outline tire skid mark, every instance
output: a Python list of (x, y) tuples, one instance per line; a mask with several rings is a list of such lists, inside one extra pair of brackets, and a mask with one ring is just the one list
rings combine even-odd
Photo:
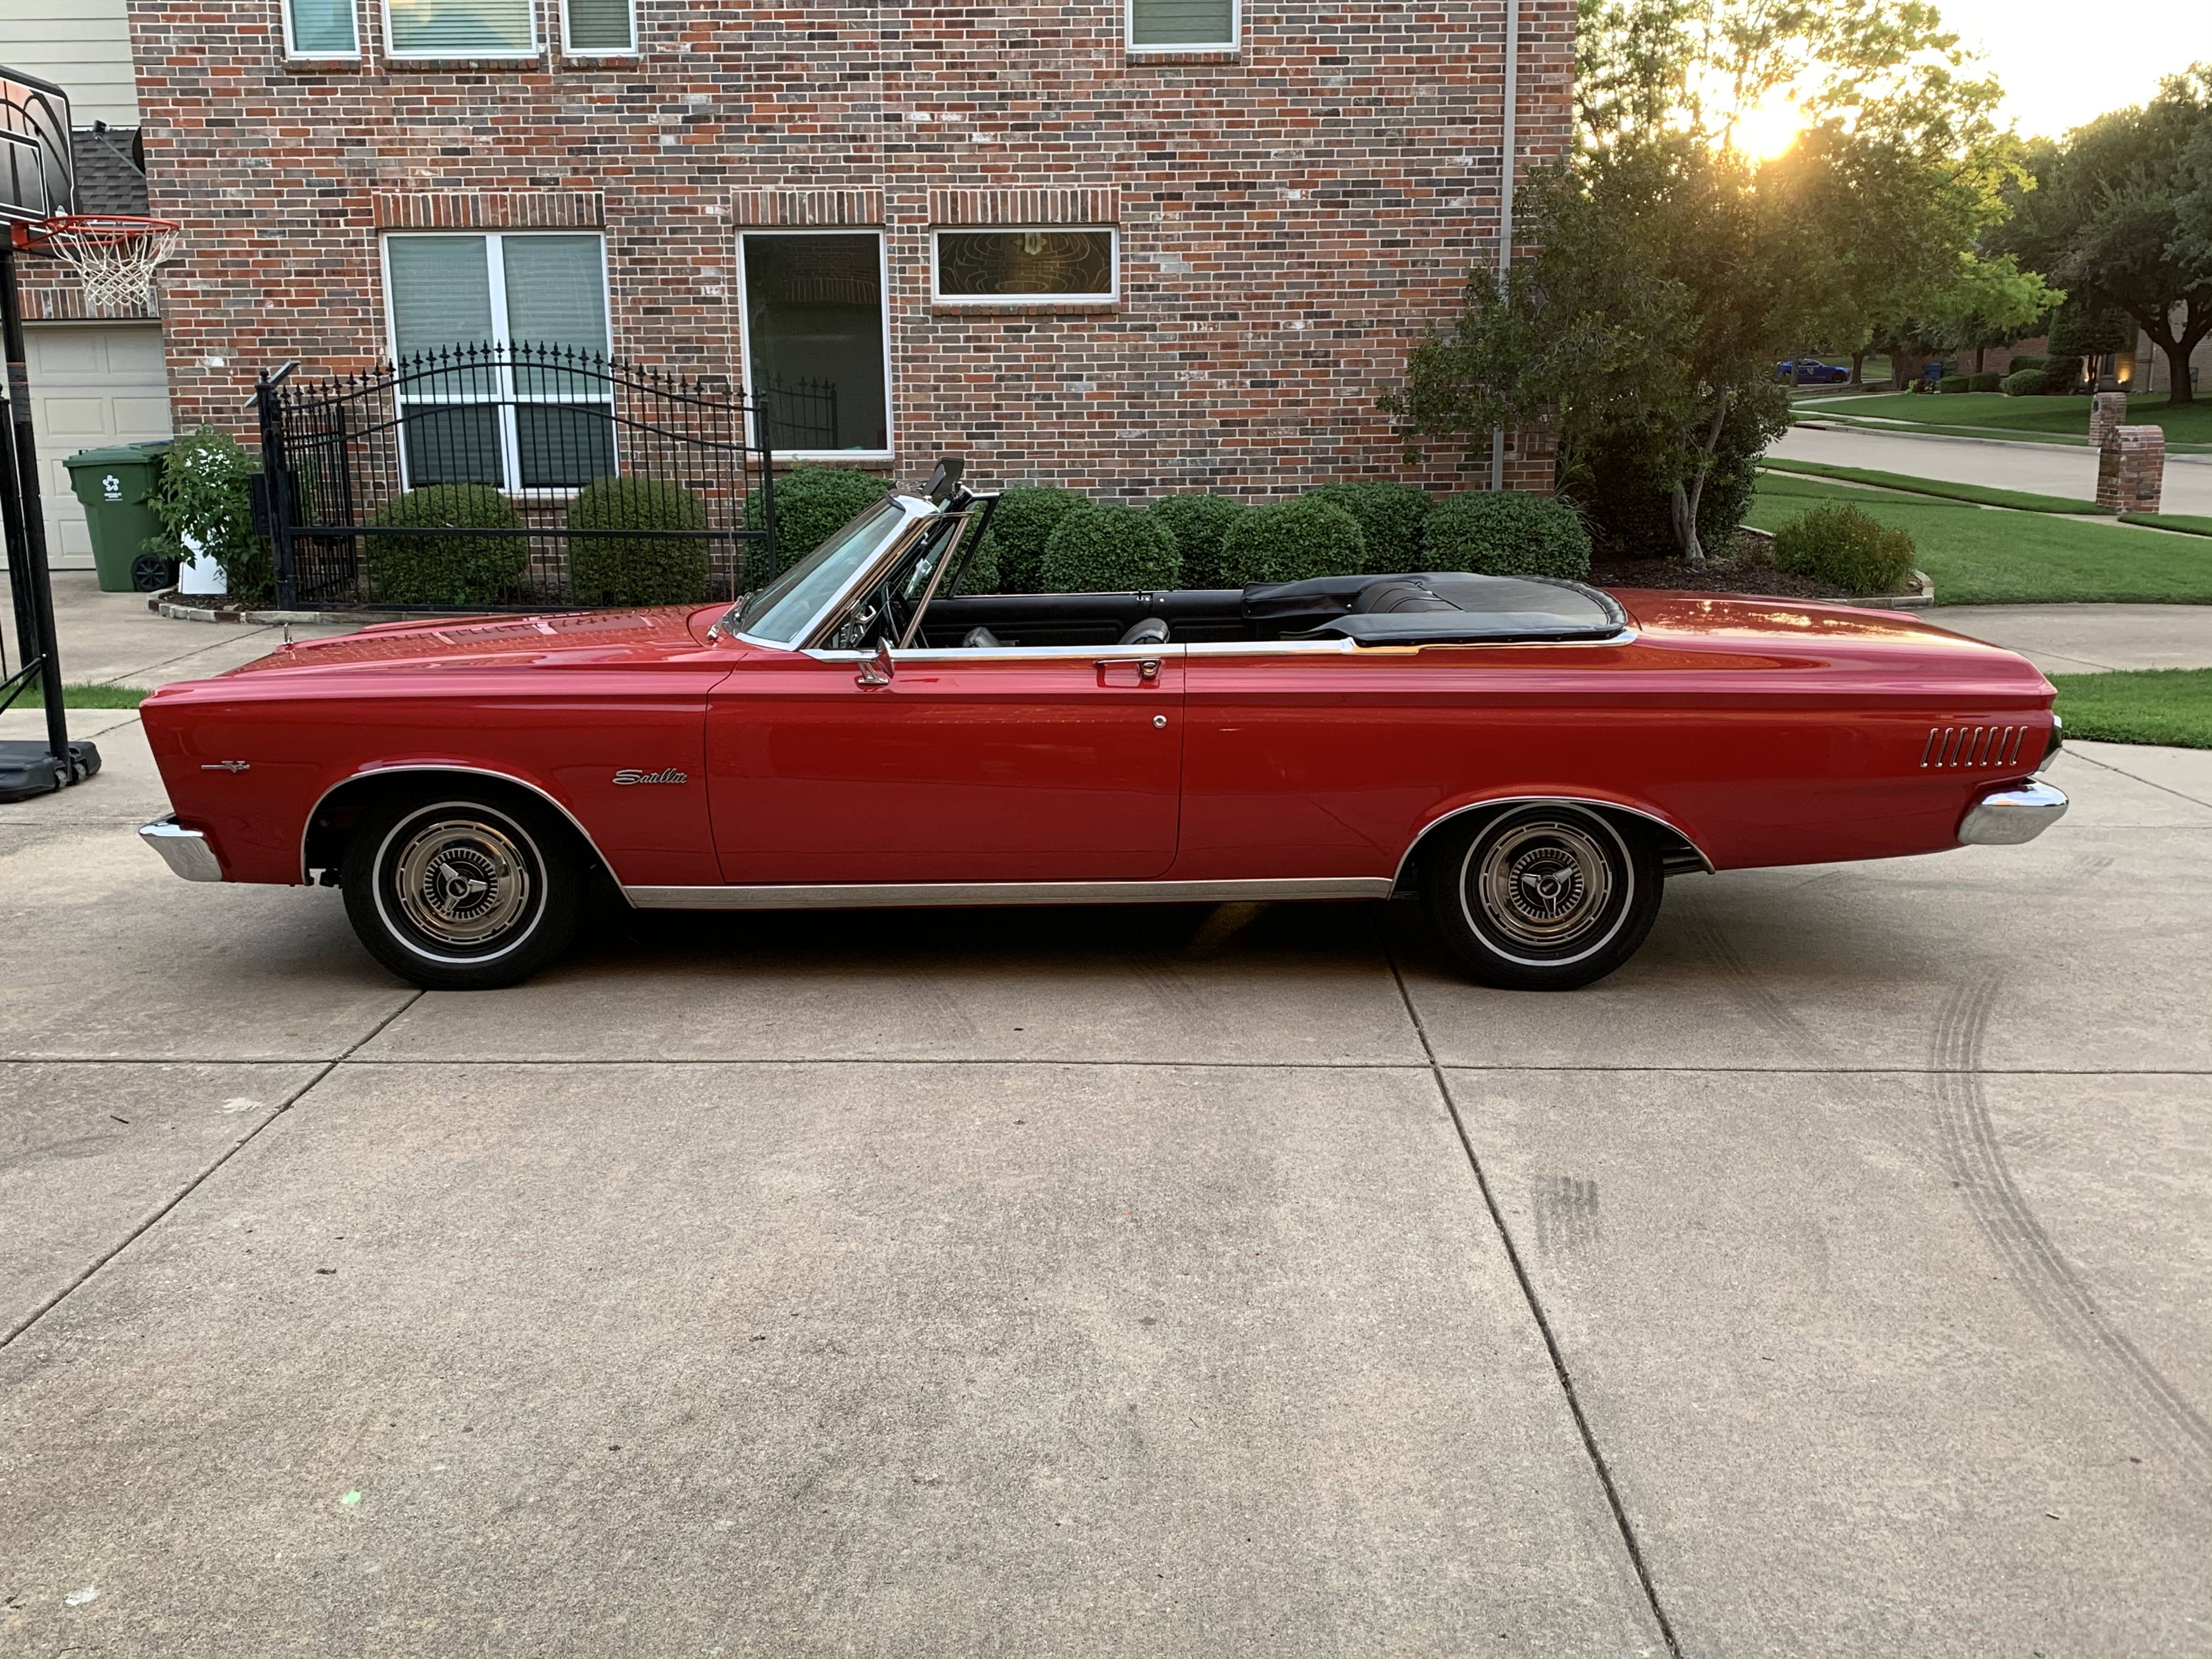
[(1724, 976), (1726, 992), (1744, 1007), (1758, 1024), (1792, 1045), (1798, 1057), (1815, 1059), (1826, 1066), (1839, 1063), (1819, 1035), (1798, 1014), (1795, 1008), (1748, 967), (1721, 921), (1703, 907), (1690, 918), (1689, 932), (1694, 944)]
[(2199, 1503), (2212, 1504), (2212, 1425), (2115, 1325), (2044, 1230), (2010, 1170), (1990, 1118), (1980, 1067), (1990, 1016), (2003, 975), (2000, 969), (1956, 988), (1946, 1001), (1936, 1025), (1932, 1057), (1942, 1158), (1976, 1224), (2000, 1255), (2014, 1285), (2056, 1337), (2085, 1360), (2106, 1392), (2122, 1402), (2142, 1431), (2176, 1463), (2185, 1490)]

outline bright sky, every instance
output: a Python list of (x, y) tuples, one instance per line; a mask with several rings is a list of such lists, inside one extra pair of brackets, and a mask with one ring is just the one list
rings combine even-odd
[(2212, 63), (2212, 7), (2204, 0), (1935, 0), (1948, 27), (1982, 51), (1983, 60), (1997, 76), (2006, 95), (2002, 112), (2023, 135), (2055, 137), (2110, 110), (2143, 101), (2154, 94), (2161, 78), (2198, 61)]

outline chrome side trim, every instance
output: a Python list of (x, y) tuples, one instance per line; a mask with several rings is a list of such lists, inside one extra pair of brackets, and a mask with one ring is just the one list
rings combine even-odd
[(364, 781), (390, 775), (429, 773), (479, 775), (494, 778), (524, 789), (541, 799), (562, 816), (584, 840), (595, 859), (612, 877), (614, 869), (588, 831), (568, 806), (539, 786), (510, 774), (474, 765), (423, 762), (367, 769), (350, 775), (325, 789), (309, 810), (303, 823), (301, 839), (301, 879), (303, 884), (310, 880), (307, 855), (307, 839), (323, 805), (337, 791)]
[(1553, 795), (1518, 795), (1488, 799), (1458, 807), (1422, 826), (1401, 856), (1392, 884), (1394, 890), (1404, 879), (1415, 849), (1437, 827), (1467, 813), (1515, 805), (1556, 802), (1627, 813), (1653, 823), (1678, 837), (1698, 860), (1697, 869), (1705, 873), (1715, 873), (1715, 866), (1693, 838), (1674, 823), (1651, 811), (1595, 798)]
[(2070, 802), (2063, 792), (2037, 781), (1989, 792), (1967, 811), (1958, 831), (1958, 841), (1964, 845), (2017, 845), (2031, 841), (2064, 816)]
[(203, 832), (181, 828), (172, 813), (145, 824), (137, 833), (160, 855), (175, 876), (197, 882), (220, 882), (225, 879), (218, 860)]
[(723, 887), (627, 887), (622, 890), (638, 908), (750, 909), (1172, 902), (1284, 900), (1387, 899), (1394, 883), (1379, 876), (1198, 881), (1139, 880), (1128, 881), (736, 885)]

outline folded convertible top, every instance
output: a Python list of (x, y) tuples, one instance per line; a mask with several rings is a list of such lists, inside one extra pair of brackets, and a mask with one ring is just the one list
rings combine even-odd
[(1353, 575), (1244, 589), (1243, 612), (1250, 622), (1271, 623), (1286, 637), (1342, 638), (1373, 644), (1584, 641), (1611, 638), (1626, 627), (1626, 615), (1609, 594), (1578, 582), (1547, 577), (1504, 577), (1462, 573), (1431, 572), (1396, 575)]

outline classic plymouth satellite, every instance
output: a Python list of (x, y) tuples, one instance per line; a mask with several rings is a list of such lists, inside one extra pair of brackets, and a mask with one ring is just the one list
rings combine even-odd
[(1565, 989), (1600, 979), (1639, 948), (1671, 874), (1903, 855), (2031, 839), (2066, 810), (2065, 797), (2036, 778), (2059, 744), (2051, 686), (2021, 657), (1893, 613), (1795, 601), (1595, 589), (1570, 581), (1437, 573), (1337, 577), (1237, 590), (967, 596), (959, 588), (995, 498), (936, 481), (926, 495), (890, 496), (735, 605), (394, 623), (298, 645), (215, 678), (162, 688), (143, 712), (174, 812), (141, 831), (177, 873), (192, 880), (337, 885), (365, 946), (395, 974), (428, 988), (474, 988), (516, 982), (556, 957), (576, 932), (595, 885), (637, 907), (734, 908), (1419, 897), (1444, 947), (1472, 978), (1498, 987)]

